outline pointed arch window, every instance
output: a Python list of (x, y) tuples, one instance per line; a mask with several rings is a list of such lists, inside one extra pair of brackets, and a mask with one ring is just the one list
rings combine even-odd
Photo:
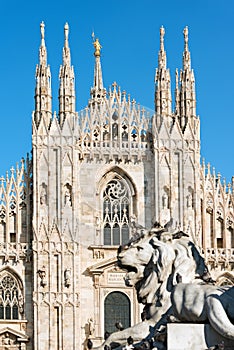
[(22, 295), (21, 290), (17, 281), (16, 278), (9, 274), (5, 274), (0, 280), (0, 319), (10, 320), (19, 319), (20, 313), (24, 312), (23, 311), (23, 299)]
[(126, 185), (125, 181), (116, 177), (108, 182), (103, 193), (103, 220), (104, 226), (103, 230), (104, 236), (104, 245), (118, 245), (126, 243), (129, 239), (129, 225), (130, 205), (131, 203), (129, 190)]

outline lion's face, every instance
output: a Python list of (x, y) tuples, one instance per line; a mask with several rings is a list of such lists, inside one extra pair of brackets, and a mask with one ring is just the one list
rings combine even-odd
[(134, 286), (137, 282), (143, 278), (144, 276), (145, 267), (149, 264), (154, 251), (153, 247), (150, 242), (151, 238), (147, 235), (144, 237), (142, 237), (130, 243), (126, 246), (120, 248), (118, 252), (118, 260), (120, 267), (128, 271), (127, 276), (126, 274), (125, 281), (126, 285), (130, 286)]

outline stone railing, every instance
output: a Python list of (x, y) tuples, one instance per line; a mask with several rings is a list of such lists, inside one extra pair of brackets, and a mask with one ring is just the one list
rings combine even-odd
[(231, 263), (234, 263), (234, 248), (208, 248), (204, 250), (203, 249), (202, 253), (207, 263), (211, 263), (217, 266), (220, 264), (225, 264), (223, 265), (227, 266)]
[(81, 146), (85, 147), (102, 148), (108, 148), (121, 149), (119, 148), (126, 149), (147, 149), (149, 148), (149, 144), (148, 142), (128, 141), (83, 141), (81, 144)]
[(66, 292), (48, 292), (50, 291), (44, 292), (33, 292), (33, 300), (34, 304), (38, 304), (39, 305), (44, 303), (53, 307), (56, 305), (59, 305), (79, 307), (80, 305), (80, 300), (79, 293), (75, 292), (76, 293)]
[(30, 261), (32, 256), (32, 249), (31, 244), (25, 243), (0, 243), (0, 257), (3, 257), (4, 263), (8, 263), (10, 260), (14, 260), (12, 261), (17, 264), (18, 263), (20, 259), (25, 259), (26, 261)]
[(34, 241), (33, 244), (33, 251), (41, 253), (45, 252), (49, 254), (54, 253), (65, 253), (69, 254), (69, 253), (77, 255), (79, 252), (79, 244), (80, 243), (71, 241), (67, 242), (63, 241), (62, 242), (44, 241)]

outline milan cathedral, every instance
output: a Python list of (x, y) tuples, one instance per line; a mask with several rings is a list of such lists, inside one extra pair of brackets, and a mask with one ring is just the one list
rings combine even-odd
[(135, 290), (124, 283), (124, 271), (119, 268), (116, 262), (116, 252), (119, 245), (128, 242), (140, 227), (151, 228), (156, 221), (163, 225), (172, 220), (174, 229), (182, 230), (187, 233), (203, 255), (217, 285), (234, 284), (234, 176), (231, 183), (226, 184), (210, 165), (201, 162), (200, 145), (200, 120), (196, 113), (195, 77), (192, 67), (188, 39), (188, 28), (184, 28), (184, 47), (181, 70), (175, 72), (176, 89), (172, 102), (171, 80), (164, 43), (165, 29), (161, 27), (154, 96), (155, 112), (141, 106), (114, 82), (109, 90), (105, 88), (102, 76), (101, 57), (101, 46), (98, 39), (94, 38), (94, 78), (89, 101), (82, 111), (77, 112), (74, 70), (71, 61), (68, 23), (64, 28), (64, 44), (59, 77), (59, 111), (52, 111), (51, 71), (47, 61), (44, 23), (41, 23), (41, 42), (39, 50), (39, 61), (36, 67), (35, 98), (35, 108), (32, 118), (32, 158), (28, 157), (0, 179), (0, 349), (37, 350), (75, 350), (86, 349), (88, 338), (97, 346), (103, 342), (105, 332), (115, 332), (115, 323), (121, 321), (124, 328), (139, 322), (141, 311), (136, 299)]

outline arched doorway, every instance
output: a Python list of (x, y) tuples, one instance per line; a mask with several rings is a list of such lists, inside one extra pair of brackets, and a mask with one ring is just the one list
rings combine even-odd
[(123, 293), (119, 292), (112, 292), (105, 298), (104, 305), (104, 330), (110, 333), (117, 331), (117, 329), (115, 325), (117, 322), (121, 322), (121, 323), (125, 329), (131, 325), (130, 305), (130, 301), (128, 297)]

